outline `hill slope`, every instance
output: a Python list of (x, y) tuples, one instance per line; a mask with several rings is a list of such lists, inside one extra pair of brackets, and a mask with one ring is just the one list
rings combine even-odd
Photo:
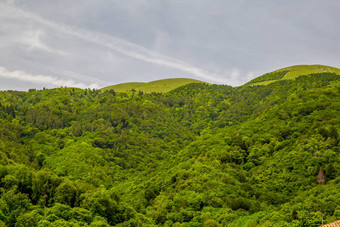
[(334, 73), (340, 75), (340, 69), (328, 66), (320, 65), (295, 65), (297, 66), (292, 66), (283, 68), (263, 75), (254, 79), (247, 83), (245, 84), (248, 85), (254, 86), (259, 85), (267, 85), (271, 83), (276, 81), (283, 80), (295, 79), (300, 76), (311, 74), (324, 73)]
[(0, 226), (238, 226), (315, 226), (321, 223), (319, 213), (323, 215), (324, 224), (340, 219), (340, 75), (333, 73), (325, 72), (302, 76), (292, 80), (279, 80), (264, 86), (246, 86), (236, 87), (198, 83), (190, 83), (165, 93), (130, 94), (88, 89), (59, 88), (25, 92), (9, 91), (0, 93)]
[(206, 83), (201, 81), (193, 79), (183, 78), (174, 78), (170, 79), (166, 79), (153, 81), (146, 83), (138, 82), (124, 83), (110, 86), (100, 89), (104, 91), (112, 89), (117, 92), (130, 92), (133, 90), (137, 91), (141, 91), (145, 93), (149, 93), (156, 92), (165, 93), (190, 83)]

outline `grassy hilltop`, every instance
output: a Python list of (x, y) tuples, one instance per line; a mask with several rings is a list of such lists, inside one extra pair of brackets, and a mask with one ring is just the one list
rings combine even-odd
[(140, 91), (147, 93), (158, 92), (165, 93), (190, 83), (206, 83), (201, 81), (193, 79), (181, 78), (174, 78), (172, 79), (168, 79), (158, 80), (146, 83), (138, 82), (123, 83), (102, 88), (103, 91), (113, 89), (117, 92), (123, 92)]
[[(31, 89), (27, 92), (0, 91), (0, 226), (183, 226), (218, 226), (244, 227), (257, 226), (321, 226), (321, 213), (325, 224), (340, 219), (340, 76), (337, 69), (323, 66), (295, 66), (276, 71), (253, 80), (248, 84), (265, 83), (258, 86), (245, 86), (236, 87), (198, 83), (194, 80), (183, 80), (187, 84), (180, 86), (179, 80), (170, 79), (143, 84), (137, 83), (120, 85), (125, 92), (116, 92), (111, 89), (98, 90), (92, 89), (61, 88), (38, 90)], [(145, 84), (148, 89), (132, 94), (131, 89), (137, 90)], [(287, 76), (295, 79), (283, 79)], [(156, 88), (158, 92), (150, 92)]]
[(274, 82), (282, 80), (286, 80), (295, 79), (300, 76), (311, 74), (326, 73), (334, 73), (340, 75), (340, 69), (328, 66), (320, 65), (295, 65), (297, 66), (293, 66), (280, 69), (263, 75), (252, 80), (245, 85), (249, 85), (253, 86), (260, 85), (267, 85)]

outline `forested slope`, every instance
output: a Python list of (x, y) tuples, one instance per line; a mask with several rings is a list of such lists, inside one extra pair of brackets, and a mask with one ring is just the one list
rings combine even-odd
[(175, 89), (168, 93), (117, 93), (113, 90), (104, 91), (72, 88), (60, 88), (26, 92), (10, 91), (0, 92), (0, 226), (203, 226), (310, 226), (321, 223), (320, 213), (327, 223), (340, 219), (340, 151), (339, 147), (340, 109), (340, 76), (333, 73), (320, 73), (298, 77), (294, 80), (280, 80), (265, 86), (243, 86), (234, 88), (229, 86), (192, 83)]

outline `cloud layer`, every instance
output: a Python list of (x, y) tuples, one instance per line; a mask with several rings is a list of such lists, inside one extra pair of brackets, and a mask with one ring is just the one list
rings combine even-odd
[[(221, 77), (208, 72), (204, 70), (186, 63), (177, 59), (162, 55), (149, 49), (143, 47), (134, 43), (132, 43), (122, 39), (95, 32), (88, 31), (83, 29), (49, 21), (31, 13), (16, 8), (12, 6), (0, 3), (1, 7), (13, 15), (33, 20), (38, 23), (45, 25), (59, 32), (74, 36), (74, 37), (103, 46), (132, 58), (146, 62), (180, 70), (196, 76), (202, 79), (221, 83), (226, 82)], [(51, 53), (65, 55), (60, 51), (55, 51), (43, 44), (39, 39), (40, 31), (38, 31), (33, 35), (33, 39), (29, 37), (30, 48), (38, 48)]]
[(65, 86), (70, 87), (89, 88), (98, 88), (98, 84), (89, 84), (89, 85), (81, 83), (77, 83), (72, 80), (63, 80), (56, 77), (45, 75), (34, 75), (21, 71), (15, 70), (17, 71), (10, 71), (5, 68), (0, 66), (0, 78), (14, 79), (16, 80), (25, 81), (42, 85), (50, 86), (51, 85), (56, 87)]
[[(213, 83), (221, 83), (238, 86), (261, 74), (283, 67), (299, 64), (322, 64), (340, 67), (339, 45), (340, 33), (337, 29), (340, 25), (339, 4), (336, 0), (326, 0), (321, 3), (317, 0), (287, 1), (274, 2), (269, 0), (258, 2), (247, 0), (238, 1), (220, 0), (209, 2), (192, 0), (182, 1), (133, 0), (129, 1), (103, 0), (94, 1), (84, 0), (46, 2), (42, 0), (14, 0), (0, 2), (0, 61), (3, 68), (10, 72), (23, 71), (30, 75), (44, 75), (66, 83), (71, 80), (76, 84), (88, 85), (95, 84), (102, 87), (117, 83), (133, 81), (148, 81), (165, 78), (186, 77), (204, 80)], [(16, 83), (19, 79), (13, 77), (0, 84), (0, 89), (27, 89), (28, 86)], [(30, 80), (36, 84), (42, 85), (35, 80)]]

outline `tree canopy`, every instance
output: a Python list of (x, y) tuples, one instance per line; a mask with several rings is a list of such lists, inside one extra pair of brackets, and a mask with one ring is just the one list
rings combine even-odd
[[(279, 80), (266, 85), (233, 87), (200, 83), (191, 83), (177, 88), (167, 93), (119, 92), (108, 90), (61, 88), (38, 90), (31, 89), (27, 92), (11, 91), (0, 91), (0, 226), (308, 226), (321, 224), (321, 213), (325, 223), (340, 220), (340, 150), (339, 146), (340, 110), (340, 77), (336, 74), (327, 72), (301, 76), (293, 80)], [(275, 72), (267, 76), (281, 78), (285, 73)]]

